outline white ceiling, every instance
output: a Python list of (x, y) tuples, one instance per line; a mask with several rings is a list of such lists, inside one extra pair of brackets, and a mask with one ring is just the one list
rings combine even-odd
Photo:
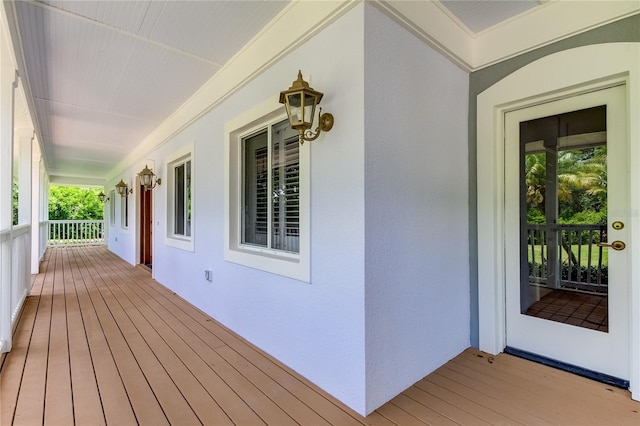
[(208, 80), (263, 27), (287, 5), (287, 1), (100, 1), (15, 1), (15, 14), (18, 23), (26, 69), (49, 172), (52, 177), (102, 178), (129, 152)]
[[(51, 0), (29, 1), (16, 0), (4, 4), (20, 38), (27, 95), (35, 112), (36, 127), (52, 182), (67, 181), (98, 183), (203, 86), (216, 81), (213, 77), (266, 26), (282, 16), (291, 5), (288, 0), (181, 1), (169, 0), (90, 0), (59, 1)], [(472, 38), (504, 23), (548, 5), (548, 0), (482, 0), (404, 1), (389, 0), (379, 3), (384, 8), (427, 6), (435, 5), (450, 24), (460, 28)], [(317, 2), (309, 1), (305, 7), (319, 7)]]

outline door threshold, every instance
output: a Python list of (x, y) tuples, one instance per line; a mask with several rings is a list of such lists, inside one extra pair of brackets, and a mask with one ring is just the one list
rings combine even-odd
[(630, 385), (629, 381), (602, 373), (587, 369), (529, 352), (511, 347), (507, 346), (502, 352), (525, 359), (568, 372), (593, 380), (623, 389), (628, 390)]
[(138, 264), (138, 268), (139, 267), (144, 270), (150, 273), (152, 272), (152, 266), (151, 264), (147, 265), (148, 264), (144, 264), (140, 263), (142, 264)]

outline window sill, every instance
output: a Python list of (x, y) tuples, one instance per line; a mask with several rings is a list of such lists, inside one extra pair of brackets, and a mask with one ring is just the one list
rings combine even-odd
[(174, 237), (165, 237), (165, 245), (183, 250), (191, 252), (194, 252), (194, 243), (192, 238), (180, 238), (176, 236)]
[(278, 252), (270, 250), (264, 250), (257, 248), (240, 246), (238, 247), (225, 249), (224, 259), (229, 262), (235, 263), (255, 269), (305, 282), (310, 284), (310, 269), (307, 263), (302, 261), (300, 255), (291, 254), (284, 252)]

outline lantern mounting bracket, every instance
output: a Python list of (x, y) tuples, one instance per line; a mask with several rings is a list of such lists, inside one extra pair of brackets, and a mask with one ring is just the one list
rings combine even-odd
[(322, 108), (319, 109), (319, 124), (314, 133), (310, 129), (304, 130), (299, 130), (300, 134), (300, 144), (302, 145), (304, 141), (312, 141), (318, 138), (322, 131), (327, 132), (333, 127), (334, 119), (333, 115), (330, 113), (326, 113), (322, 114)]

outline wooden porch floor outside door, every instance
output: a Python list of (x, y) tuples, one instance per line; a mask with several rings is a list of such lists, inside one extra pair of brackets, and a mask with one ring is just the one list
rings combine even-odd
[(147, 271), (129, 265), (103, 247), (49, 249), (37, 275), (14, 337), (14, 346), (0, 367), (0, 425), (101, 425), (169, 424), (306, 425), (436, 425), (640, 425), (640, 404), (631, 400), (628, 392), (504, 354), (493, 357), (470, 348), (365, 418), (360, 416), (291, 370), (233, 333), (152, 279)]

